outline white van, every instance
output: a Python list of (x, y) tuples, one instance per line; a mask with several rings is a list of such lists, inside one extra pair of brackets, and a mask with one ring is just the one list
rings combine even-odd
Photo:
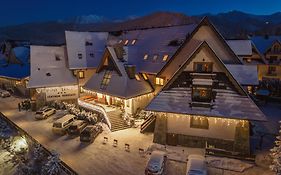
[(52, 130), (54, 133), (64, 135), (66, 132), (68, 128), (73, 122), (75, 119), (75, 115), (69, 114), (68, 114), (64, 116), (53, 123), (53, 127)]

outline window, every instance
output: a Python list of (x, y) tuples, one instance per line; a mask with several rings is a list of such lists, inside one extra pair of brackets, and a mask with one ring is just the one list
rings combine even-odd
[(276, 67), (274, 66), (269, 66), (268, 69), (268, 74), (271, 75), (276, 75)]
[(144, 56), (144, 60), (147, 60), (148, 58), (148, 54), (145, 54)]
[(148, 78), (146, 74), (144, 73), (142, 73), (143, 78), (146, 80), (148, 80)]
[(46, 76), (51, 76), (51, 73), (46, 73)]
[(135, 74), (135, 76), (136, 80), (140, 81), (140, 78), (138, 74)]
[(269, 63), (273, 63), (273, 62), (277, 61), (277, 56), (270, 56), (269, 61)]
[(136, 39), (135, 39), (133, 40), (132, 40), (131, 44), (134, 45), (135, 45), (136, 41)]
[(211, 88), (203, 87), (196, 87), (196, 86), (192, 88), (192, 101), (202, 102), (206, 102), (210, 103), (212, 99), (212, 93)]
[(124, 43), (125, 47), (127, 44), (128, 46), (129, 40), (126, 40)]
[(166, 60), (167, 62), (167, 60), (169, 56), (170, 55), (164, 55), (163, 58), (164, 63)]
[(119, 40), (119, 44), (120, 44), (124, 41), (122, 40), (123, 39)]
[(206, 117), (190, 117), (190, 128), (204, 129), (208, 129), (209, 127), (208, 118)]
[(197, 72), (212, 72), (212, 63), (210, 62), (195, 62), (194, 65), (194, 71)]
[(85, 78), (84, 71), (79, 71), (78, 73), (79, 79), (81, 79)]
[(280, 50), (278, 45), (275, 45), (273, 48), (273, 52), (276, 52), (274, 53), (279, 52), (279, 50)]
[(78, 53), (78, 59), (82, 59), (82, 53)]
[(112, 75), (111, 74), (112, 72), (107, 70), (104, 75), (103, 79), (101, 83), (100, 89), (105, 90), (106, 89), (108, 85)]
[(162, 78), (156, 77), (156, 83), (155, 81), (156, 85), (160, 85), (163, 86), (164, 84), (164, 79)]
[(158, 57), (158, 55), (154, 55), (153, 57), (153, 61), (156, 61)]

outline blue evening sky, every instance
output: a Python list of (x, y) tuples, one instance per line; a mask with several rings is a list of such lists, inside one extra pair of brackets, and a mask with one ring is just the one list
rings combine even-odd
[(88, 15), (92, 14), (95, 15), (103, 16), (109, 19), (121, 19), (130, 16), (140, 16), (152, 13), (158, 11), (165, 11), (180, 12), (189, 15), (195, 15), (205, 13), (213, 13), (226, 12), (232, 10), (238, 10), (249, 13), (258, 14), (270, 14), (281, 11), (281, 0), (98, 0), (25, 0), (6, 0), (1, 2), (0, 19), (0, 26), (30, 22), (63, 19), (75, 16)]

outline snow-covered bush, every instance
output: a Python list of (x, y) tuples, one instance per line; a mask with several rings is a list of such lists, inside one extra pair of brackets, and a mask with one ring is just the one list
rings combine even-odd
[[(270, 155), (272, 158), (272, 164), (270, 165), (270, 169), (275, 172), (276, 172), (277, 175), (281, 175), (281, 129), (279, 131), (279, 136), (276, 137), (275, 146), (275, 147), (270, 150)], [(281, 128), (281, 126), (279, 127)], [(279, 122), (280, 124), (280, 121)]]
[(12, 135), (13, 131), (13, 130), (9, 124), (5, 121), (0, 119), (0, 138), (8, 138)]
[(62, 161), (59, 158), (59, 154), (57, 152), (53, 151), (52, 151), (50, 156), (48, 157), (48, 161), (46, 163), (43, 167), (41, 171), (41, 174), (44, 175), (60, 175), (62, 171), (60, 162)]

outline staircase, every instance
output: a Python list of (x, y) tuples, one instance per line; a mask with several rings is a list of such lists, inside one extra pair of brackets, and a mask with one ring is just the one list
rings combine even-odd
[(116, 111), (107, 112), (107, 115), (111, 123), (111, 130), (112, 132), (126, 129), (130, 128), (125, 122), (122, 118), (121, 115), (123, 113), (119, 110), (114, 110)]

